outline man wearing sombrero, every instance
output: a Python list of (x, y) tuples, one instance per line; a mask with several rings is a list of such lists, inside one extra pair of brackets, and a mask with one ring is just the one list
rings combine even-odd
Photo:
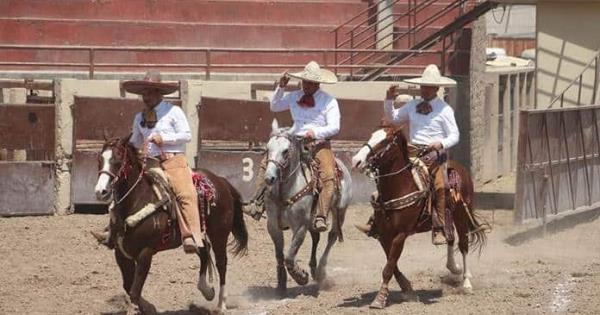
[[(337, 82), (337, 77), (330, 71), (323, 69), (315, 62), (311, 61), (306, 65), (304, 70), (296, 73), (286, 73), (280, 78), (270, 103), (270, 108), (272, 112), (290, 111), (294, 123), (290, 131), (291, 134), (318, 141), (313, 156), (317, 163), (319, 177), (322, 184), (322, 189), (319, 195), (318, 208), (313, 224), (316, 231), (322, 232), (327, 229), (327, 217), (331, 207), (336, 189), (335, 184), (336, 171), (335, 166), (335, 158), (329, 140), (340, 131), (340, 114), (337, 99), (320, 89), (320, 83), (333, 84)], [(259, 219), (264, 210), (263, 205), (264, 192), (266, 188), (264, 177), (266, 166), (266, 158), (262, 163), (257, 180), (257, 191), (249, 206), (244, 210), (252, 215), (255, 219)], [(284, 95), (284, 90), (291, 77), (302, 80), (302, 90), (294, 91)]]
[[(178, 88), (177, 84), (161, 82), (160, 73), (156, 71), (149, 71), (143, 80), (135, 80), (123, 82), (123, 89), (130, 93), (141, 95), (146, 108), (135, 116), (130, 139), (130, 143), (142, 151), (147, 150), (148, 156), (158, 159), (161, 167), (167, 176), (178, 203), (178, 220), (183, 244), (183, 248), (186, 253), (196, 253), (198, 248), (203, 246), (203, 232), (201, 231), (198, 207), (197, 193), (193, 183), (191, 170), (184, 155), (186, 143), (191, 142), (191, 131), (185, 114), (181, 108), (163, 100), (163, 96), (175, 92)], [(106, 244), (110, 236), (95, 232), (94, 236), (101, 242)]]
[[(457, 144), (459, 140), (459, 131), (455, 119), (453, 109), (443, 100), (437, 96), (439, 88), (455, 86), (456, 82), (449, 78), (441, 76), (439, 69), (436, 65), (428, 65), (420, 78), (406, 79), (404, 82), (419, 85), (421, 98), (410, 101), (398, 109), (394, 109), (394, 100), (398, 86), (392, 85), (387, 91), (384, 103), (384, 110), (386, 118), (391, 122), (398, 124), (408, 122), (410, 131), (410, 143), (417, 148), (426, 148), (439, 154), (434, 154), (435, 158), (429, 155), (424, 158), (430, 172), (433, 176), (433, 181), (435, 192), (435, 212), (432, 216), (433, 229), (433, 245), (446, 244), (444, 229), (446, 202), (446, 150)], [(372, 218), (367, 225), (356, 225), (360, 230), (368, 234), (371, 232)]]

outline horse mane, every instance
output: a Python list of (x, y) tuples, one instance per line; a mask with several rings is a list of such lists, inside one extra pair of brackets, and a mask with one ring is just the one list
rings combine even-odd
[(405, 132), (407, 131), (408, 125), (404, 123), (397, 125), (390, 122), (386, 119), (382, 118), (378, 127), (378, 129), (384, 129), (388, 134), (392, 133), (393, 137), (400, 140), (398, 143), (402, 152), (403, 153), (407, 163), (409, 162), (408, 153), (408, 141)]

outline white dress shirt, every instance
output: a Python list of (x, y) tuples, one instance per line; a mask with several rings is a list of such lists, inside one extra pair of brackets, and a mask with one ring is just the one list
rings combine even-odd
[(274, 112), (278, 112), (286, 110), (290, 110), (294, 124), (290, 132), (295, 135), (300, 136), (304, 136), (308, 130), (313, 130), (315, 134), (315, 139), (327, 139), (339, 133), (340, 129), (340, 113), (337, 101), (334, 97), (319, 89), (313, 95), (315, 102), (315, 106), (311, 108), (302, 107), (297, 103), (304, 94), (303, 90), (293, 91), (284, 96), (284, 89), (277, 86), (270, 103), (270, 109)]
[(448, 149), (458, 143), (459, 139), (459, 131), (455, 119), (453, 109), (445, 102), (437, 97), (430, 101), (433, 110), (427, 116), (416, 112), (416, 106), (422, 102), (422, 99), (414, 99), (398, 109), (394, 109), (393, 100), (384, 100), (384, 110), (386, 118), (395, 123), (409, 122), (410, 132), (410, 140), (411, 144), (429, 145), (437, 141), (441, 142), (444, 149)]
[(134, 119), (130, 141), (138, 150), (142, 147), (144, 140), (148, 140), (157, 134), (161, 136), (164, 144), (159, 148), (155, 143), (149, 143), (148, 154), (151, 156), (159, 156), (162, 152), (181, 153), (185, 152), (185, 144), (191, 141), (191, 133), (189, 125), (184, 112), (180, 107), (171, 104), (165, 101), (163, 101), (154, 108), (157, 115), (157, 122), (154, 128), (141, 127), (142, 116), (141, 112), (136, 115)]

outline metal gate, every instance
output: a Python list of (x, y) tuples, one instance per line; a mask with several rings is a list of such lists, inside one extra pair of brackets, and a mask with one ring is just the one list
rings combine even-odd
[[(197, 159), (196, 166), (208, 169), (228, 179), (242, 194), (247, 200), (254, 190), (254, 184), (264, 149), (265, 142), (270, 135), (272, 118), (277, 118), (280, 126), (290, 126), (292, 122), (289, 112), (272, 113), (269, 109), (269, 103), (265, 101), (249, 100), (239, 100), (203, 97), (198, 109), (200, 121), (200, 127)], [(340, 110), (342, 118), (341, 130), (332, 143), (336, 156), (342, 160), (349, 169), (351, 169), (351, 158), (379, 124), (382, 116), (382, 101), (351, 100), (339, 99)], [(366, 200), (374, 189), (373, 184), (362, 174), (352, 172), (353, 182), (354, 200)]]
[(515, 221), (519, 223), (532, 219), (546, 219), (550, 217), (569, 213), (578, 210), (600, 206), (600, 137), (599, 128), (600, 106), (580, 106), (582, 107), (539, 110), (521, 110), (520, 117), (516, 197), (515, 204)]
[(94, 192), (94, 187), (97, 180), (98, 158), (104, 139), (105, 132), (110, 137), (123, 137), (129, 135), (134, 116), (144, 107), (142, 102), (136, 99), (85, 97), (75, 97), (73, 112), (73, 136), (75, 146), (72, 171), (72, 204), (98, 204)]
[(19, 215), (52, 214), (53, 210), (55, 152), (55, 105), (9, 104), (1, 104), (0, 109), (0, 216)]

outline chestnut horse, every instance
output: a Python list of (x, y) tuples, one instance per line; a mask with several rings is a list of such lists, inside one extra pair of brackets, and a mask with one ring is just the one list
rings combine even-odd
[[(141, 312), (151, 312), (153, 307), (141, 297), (142, 289), (150, 268), (153, 255), (160, 251), (176, 248), (182, 244), (177, 220), (175, 216), (167, 211), (149, 209), (150, 204), (159, 209), (165, 201), (158, 198), (146, 167), (159, 161), (152, 158), (138, 156), (137, 151), (126, 139), (111, 139), (104, 144), (99, 161), (99, 174), (96, 192), (99, 199), (108, 200), (112, 195), (114, 208), (110, 209), (112, 237), (116, 244), (115, 257), (122, 274), (123, 286), (129, 298), (127, 314)], [(211, 245), (198, 252), (201, 264), (199, 275), (198, 288), (207, 300), (212, 300), (215, 295), (214, 286), (206, 281), (207, 269), (212, 282), (212, 259), (209, 254), (212, 246), (220, 281), (219, 309), (226, 310), (226, 296), (225, 285), (227, 262), (227, 248), (229, 233), (233, 234), (235, 242), (233, 249), (235, 255), (243, 254), (247, 251), (248, 235), (242, 213), (242, 200), (238, 191), (225, 179), (205, 170), (201, 170), (201, 176), (205, 176), (213, 185), (215, 198), (206, 218), (207, 234)], [(136, 223), (132, 223), (136, 217)]]
[[(417, 162), (409, 158), (409, 146), (402, 130), (386, 126), (374, 132), (369, 140), (352, 159), (353, 166), (362, 171), (371, 171), (376, 181), (378, 196), (372, 203), (375, 209), (373, 229), (379, 235), (378, 239), (386, 254), (387, 262), (382, 273), (383, 280), (380, 290), (370, 306), (374, 308), (385, 308), (389, 292), (388, 284), (393, 274), (396, 278), (406, 298), (414, 301), (417, 297), (410, 283), (397, 267), (397, 262), (401, 255), (406, 238), (413, 234), (431, 230), (431, 220), (427, 218), (426, 211), (431, 190), (429, 187), (419, 188), (412, 174)], [(459, 179), (448, 199), (447, 217), (454, 219), (445, 221), (453, 223), (458, 235), (458, 246), (463, 258), (463, 269), (461, 270), (454, 260), (454, 240), (450, 236), (447, 245), (447, 268), (454, 274), (462, 273), (464, 290), (468, 292), (472, 291), (471, 278), (467, 263), (467, 256), (470, 246), (482, 250), (486, 242), (485, 227), (489, 226), (476, 215), (473, 206), (474, 189), (472, 181), (466, 169), (455, 161), (449, 160), (448, 171), (455, 179), (457, 174)], [(450, 231), (455, 230), (449, 225)]]

